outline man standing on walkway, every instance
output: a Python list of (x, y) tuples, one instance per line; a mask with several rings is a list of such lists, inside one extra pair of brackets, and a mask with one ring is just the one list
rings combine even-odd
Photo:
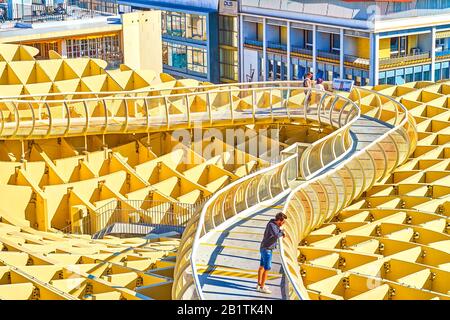
[(271, 291), (264, 285), (268, 277), (268, 272), (271, 268), (273, 250), (276, 249), (277, 242), (280, 237), (285, 237), (285, 235), (281, 228), (287, 218), (286, 214), (280, 212), (274, 217), (276, 218), (270, 220), (266, 227), (263, 239), (261, 243), (260, 249), (261, 257), (260, 262), (260, 266), (258, 270), (258, 283), (256, 289), (258, 291), (267, 294), (271, 294)]

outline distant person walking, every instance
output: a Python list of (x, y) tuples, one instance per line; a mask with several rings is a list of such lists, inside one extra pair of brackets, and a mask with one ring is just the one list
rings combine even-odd
[(260, 266), (258, 270), (258, 283), (256, 289), (258, 291), (267, 294), (273, 293), (265, 286), (268, 276), (268, 271), (271, 270), (272, 258), (272, 254), (274, 249), (276, 249), (278, 239), (285, 236), (285, 234), (282, 230), (281, 227), (284, 223), (287, 217), (284, 213), (280, 212), (273, 218), (275, 219), (271, 219), (267, 225), (265, 230), (263, 239), (260, 246), (260, 251), (261, 257), (260, 262)]
[(312, 84), (313, 74), (312, 72), (308, 72), (305, 76), (303, 83), (303, 86), (306, 88), (312, 88)]
[(311, 89), (313, 87), (313, 83), (312, 81), (313, 77), (313, 73), (312, 72), (308, 72), (305, 76), (303, 83), (303, 86), (308, 89), (305, 90), (305, 95), (307, 95), (308, 96), (307, 100), (308, 104), (310, 103), (312, 94)]
[(323, 80), (322, 78), (318, 78), (315, 85), (315, 89), (323, 91), (325, 90), (325, 88), (323, 84)]
[(324, 91), (325, 89), (324, 85), (323, 84), (323, 80), (322, 78), (318, 78), (315, 83), (314, 88), (320, 92), (315, 92), (316, 96), (315, 99), (315, 103), (318, 104), (319, 104), (320, 100), (324, 94), (319, 91)]

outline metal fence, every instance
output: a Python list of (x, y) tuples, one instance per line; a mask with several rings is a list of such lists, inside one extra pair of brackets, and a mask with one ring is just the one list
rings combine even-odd
[(111, 10), (107, 9), (101, 7), (97, 8), (89, 7), (85, 7), (75, 4), (69, 4), (63, 3), (52, 6), (41, 4), (30, 4), (16, 3), (11, 19), (21, 22), (30, 23), (52, 21), (73, 20), (96, 17), (99, 16), (107, 16), (117, 14), (117, 3)]
[(207, 198), (205, 199), (194, 204), (175, 202), (170, 202), (147, 200), (112, 200), (92, 213), (87, 214), (63, 229), (62, 232), (70, 234), (86, 234), (91, 235), (95, 238), (101, 238), (108, 234), (118, 234), (131, 236), (138, 235), (145, 235), (149, 233), (162, 233), (172, 231), (182, 233), (185, 227), (195, 212), (200, 209)]

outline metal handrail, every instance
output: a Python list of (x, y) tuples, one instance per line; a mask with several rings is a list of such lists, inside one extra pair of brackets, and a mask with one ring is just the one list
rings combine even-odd
[[(333, 169), (300, 185), (291, 192), (284, 206), (283, 211), (288, 217), (286, 227), (292, 232), (287, 232), (288, 238), (280, 242), (281, 264), (287, 276), (288, 281), (286, 285), (293, 288), (292, 297), (299, 299), (307, 299), (308, 295), (305, 288), (302, 283), (300, 271), (294, 268), (295, 274), (291, 271), (290, 264), (294, 266), (298, 265), (297, 258), (297, 248), (299, 241), (291, 242), (292, 246), (292, 251), (290, 255), (286, 254), (287, 241), (290, 240), (291, 235), (298, 238), (306, 236), (308, 230), (312, 230), (326, 219), (331, 219), (333, 215), (345, 206), (350, 201), (354, 199), (370, 187), (375, 182), (377, 166), (369, 152), (374, 146), (378, 146), (387, 138), (391, 139), (395, 146), (396, 154), (396, 160), (394, 165), (389, 169), (391, 171), (400, 164), (406, 161), (415, 148), (417, 139), (417, 134), (415, 127), (415, 122), (408, 112), (407, 108), (394, 99), (371, 90), (362, 88), (356, 89), (364, 91), (369, 93), (378, 95), (388, 99), (394, 103), (396, 113), (394, 126), (380, 137), (373, 141), (365, 148), (357, 152)], [(336, 186), (330, 177), (344, 168), (350, 172), (347, 165), (356, 159), (361, 168), (364, 177), (364, 169), (358, 159), (358, 158), (366, 152), (373, 163), (375, 173), (371, 183), (368, 185), (361, 186), (359, 193), (355, 197), (355, 186), (352, 185), (354, 197), (343, 201), (339, 207), (336, 203), (332, 211), (327, 204), (326, 215), (320, 219), (309, 218), (310, 225), (300, 225), (307, 222), (297, 219), (298, 225), (295, 225), (295, 217), (292, 217), (290, 208), (299, 194), (303, 193), (304, 197), (309, 201), (311, 201), (304, 190), (315, 183), (321, 186), (325, 190), (324, 186), (326, 180), (332, 183), (334, 190), (337, 190)], [(404, 137), (408, 150), (401, 159), (399, 147), (393, 136), (397, 131), (403, 129), (407, 132)], [(384, 150), (381, 148), (385, 163), (384, 169), (382, 174), (378, 179), (382, 178), (389, 174), (387, 166), (388, 159)], [(405, 116), (399, 120), (398, 118), (399, 108)], [(321, 213), (314, 212), (310, 212), (309, 216), (313, 217)], [(383, 111), (382, 109), (378, 114), (380, 118)], [(312, 226), (311, 221), (317, 222)], [(309, 207), (314, 210), (310, 202)], [(310, 188), (316, 193), (316, 189)], [(302, 209), (305, 209), (301, 202)], [(295, 213), (298, 210), (294, 208)], [(321, 207), (319, 199), (319, 207)], [(302, 211), (307, 216), (309, 215)]]
[[(192, 92), (202, 92), (206, 89), (213, 90), (211, 89), (232, 88), (241, 87), (256, 88), (260, 85), (267, 87), (280, 86), (284, 87), (288, 86), (301, 87), (303, 86), (303, 81), (283, 81), (279, 80), (277, 81), (261, 81), (245, 83), (219, 84), (212, 84), (206, 83), (193, 86), (169, 87), (164, 87), (158, 88), (158, 85), (163, 85), (171, 82), (164, 82), (155, 84), (153, 88), (146, 89), (142, 90), (140, 89), (129, 91), (108, 91), (86, 92), (68, 92), (58, 93), (36, 94), (9, 96), (4, 96), (0, 97), (0, 101), (13, 99), (18, 100), (25, 98), (48, 97), (65, 95), (88, 96), (95, 95), (104, 97), (105, 96), (116, 95), (123, 94), (121, 95), (130, 94), (149, 94), (154, 92), (167, 91), (197, 90)], [(65, 100), (74, 101), (83, 100), (85, 99), (63, 99)], [(145, 96), (141, 96), (140, 98), (145, 98)], [(53, 102), (58, 100), (49, 100)], [(173, 94), (166, 94), (171, 96)], [(167, 96), (163, 94), (162, 96)]]
[[(14, 119), (9, 121), (9, 126), (2, 125), (3, 139), (15, 139), (19, 138), (28, 139), (56, 136), (69, 136), (82, 134), (86, 135), (116, 133), (125, 131), (123, 123), (135, 128), (126, 132), (147, 133), (151, 131), (159, 131), (161, 126), (168, 130), (178, 127), (188, 121), (187, 125), (191, 127), (191, 122), (199, 123), (204, 122), (208, 125), (224, 125), (212, 120), (226, 120), (223, 116), (229, 112), (230, 125), (234, 125), (235, 119), (250, 118), (250, 110), (252, 114), (252, 123), (260, 122), (262, 118), (256, 116), (262, 109), (274, 116), (290, 121), (299, 116), (292, 108), (283, 105), (291, 102), (282, 95), (289, 95), (293, 92), (300, 95), (300, 91), (322, 93), (318, 90), (298, 87), (299, 82), (292, 82), (290, 86), (273, 87), (270, 83), (261, 83), (254, 85), (243, 84), (231, 86), (226, 90), (214, 90), (203, 92), (190, 92), (169, 95), (161, 95), (142, 97), (106, 97), (99, 100), (98, 98), (63, 100), (0, 100), (0, 107), (6, 108), (11, 115), (14, 111)], [(253, 101), (251, 109), (236, 110), (233, 96), (245, 102), (245, 98), (255, 98), (257, 93), (266, 94), (272, 97), (274, 92), (280, 92), (284, 103), (280, 108), (283, 114), (274, 112), (271, 104), (257, 109)], [(126, 113), (118, 116), (108, 114), (123, 103), (127, 105), (134, 102), (138, 103), (135, 107), (145, 102), (146, 109), (137, 116), (130, 116), (130, 112), (125, 108)], [(221, 114), (215, 119), (208, 118), (212, 115), (209, 111), (214, 105), (209, 98), (213, 94), (226, 94), (232, 100), (221, 103), (220, 107), (229, 108), (215, 111), (214, 115)], [(191, 99), (204, 94), (208, 105), (208, 113), (204, 111), (198, 112), (190, 110), (188, 103)], [(162, 103), (163, 98), (180, 103), (177, 99), (184, 99), (185, 103), (179, 106), (184, 109), (182, 114), (169, 112), (169, 103)], [(69, 121), (62, 114), (55, 115), (51, 112), (59, 112), (59, 108), (70, 109), (74, 107), (82, 109), (80, 105), (84, 106), (84, 115), (80, 113), (76, 116), (68, 114)], [(91, 107), (99, 108), (98, 102), (102, 102), (104, 115), (93, 116), (87, 112), (87, 105), (90, 101), (97, 104)], [(33, 113), (37, 109), (39, 118), (31, 124), (28, 118), (23, 119), (23, 114), (27, 109), (19, 111), (19, 106), (25, 106)], [(148, 104), (156, 100), (157, 111), (159, 115), (151, 117), (154, 122), (150, 127), (148, 123)], [(45, 118), (40, 117), (42, 105), (46, 107)], [(191, 115), (202, 116), (196, 120)], [(3, 124), (8, 123), (7, 118), (3, 118)], [(95, 126), (90, 124), (93, 120), (97, 122)], [(165, 109), (165, 117), (160, 113)], [(239, 117), (244, 113), (248, 117)], [(176, 117), (184, 117), (181, 119), (175, 120)], [(111, 119), (121, 120), (115, 122)], [(56, 108), (50, 107), (56, 104)], [(332, 127), (334, 123), (329, 123)]]
[[(290, 173), (285, 169), (290, 164), (295, 163), (297, 169), (299, 156), (297, 151), (280, 162), (281, 157), (278, 158), (276, 163), (270, 166), (238, 180), (214, 194), (206, 203), (203, 209), (198, 217), (193, 217), (190, 224), (186, 228), (179, 248), (176, 268), (174, 277), (175, 281), (172, 292), (174, 298), (182, 298), (191, 286), (195, 287), (196, 296), (201, 299), (205, 298), (201, 290), (196, 264), (198, 248), (201, 240), (211, 229), (217, 227), (213, 217), (208, 221), (208, 225), (205, 224), (207, 214), (214, 209), (217, 204), (219, 204), (218, 199), (226, 198), (231, 191), (237, 192), (240, 188), (244, 190), (245, 204), (245, 208), (251, 207), (247, 202), (249, 186), (256, 179), (260, 179), (270, 172), (272, 173), (271, 178), (277, 174), (283, 174), (282, 180), (286, 183), (281, 183), (281, 188), (284, 192), (290, 187), (288, 183), (298, 178), (298, 171), (294, 170), (295, 176), (290, 179), (286, 176)], [(342, 126), (339, 132), (344, 134), (354, 121), (346, 117), (347, 123), (337, 122)], [(353, 108), (356, 108), (356, 113), (359, 117), (360, 113), (358, 106), (348, 99), (335, 95), (336, 98), (342, 99), (351, 104)], [(311, 101), (308, 97), (312, 92), (324, 93), (326, 92), (310, 89), (305, 99), (305, 105)], [(228, 220), (222, 208), (221, 217), (219, 217), (220, 224)], [(306, 111), (304, 117), (309, 120), (314, 121), (320, 120), (312, 117)], [(188, 281), (184, 281), (185, 277), (188, 277), (188, 269), (191, 268), (192, 279)], [(269, 190), (270, 198), (266, 201), (273, 200), (275, 196), (270, 190), (270, 181), (269, 183)], [(297, 149), (294, 144), (285, 150), (286, 155), (288, 151)], [(332, 113), (335, 108), (330, 108), (330, 115), (327, 119), (332, 119)], [(326, 137), (335, 141), (334, 133)], [(257, 196), (261, 180), (259, 180), (256, 189)], [(234, 207), (234, 215), (239, 214)], [(320, 105), (316, 111), (322, 111)], [(334, 125), (333, 121), (330, 121), (329, 125)], [(323, 98), (319, 104), (323, 104), (324, 100)], [(259, 196), (257, 203), (261, 203)], [(189, 260), (185, 259), (189, 255)], [(281, 167), (281, 173), (278, 171)], [(304, 110), (308, 111), (308, 107)], [(337, 112), (338, 117), (340, 112)]]
[[(140, 217), (139, 222), (133, 222), (133, 224), (149, 224), (149, 221), (163, 221), (168, 219), (167, 225), (179, 227), (183, 227), (192, 216), (204, 202), (204, 200), (194, 204), (177, 202), (172, 202), (152, 200), (143, 200), (124, 199), (120, 200), (112, 200), (98, 208), (92, 213), (74, 222), (79, 227), (79, 231), (71, 223), (62, 229), (63, 233), (89, 234), (92, 235), (97, 233), (115, 223), (132, 223), (125, 218), (130, 218), (130, 214), (124, 213), (137, 213)], [(149, 205), (146, 209), (141, 209), (144, 204)], [(168, 206), (167, 210), (163, 210), (160, 206)], [(158, 225), (162, 223), (151, 222), (150, 224)], [(177, 216), (181, 213), (186, 213), (181, 216)], [(177, 218), (182, 218), (180, 222)]]
[[(354, 102), (349, 100), (348, 102), (352, 107), (348, 115), (350, 115), (351, 113), (356, 111), (356, 113), (348, 122), (348, 116), (346, 120), (344, 126), (341, 121), (341, 117), (344, 110), (347, 105), (340, 109), (339, 114), (339, 120), (338, 125), (339, 129), (334, 131), (330, 134), (321, 138), (312, 143), (308, 149), (301, 155), (300, 162), (300, 172), (302, 177), (307, 180), (313, 176), (308, 168), (308, 174), (305, 173), (306, 169), (304, 164), (307, 160), (307, 155), (314, 149), (322, 146), (326, 143), (330, 141), (332, 137), (338, 137), (342, 132), (342, 139), (344, 140), (349, 134), (350, 127), (353, 123), (357, 121), (361, 114), (361, 110)], [(335, 162), (346, 156), (351, 149), (350, 146), (353, 144), (351, 143), (347, 145), (343, 142), (344, 152), (336, 157), (330, 162), (325, 165), (329, 165)], [(323, 105), (324, 98), (330, 93), (321, 90), (322, 98), (319, 104), (318, 115), (319, 125), (321, 125), (321, 121), (320, 116)], [(332, 103), (330, 110), (330, 114), (329, 121), (331, 125), (333, 123), (332, 116), (333, 111), (337, 102), (336, 98)], [(322, 162), (323, 157), (322, 154), (320, 157)], [(323, 152), (323, 147), (319, 149)], [(333, 144), (333, 149), (334, 151), (335, 144)]]
[(204, 300), (204, 296), (202, 291), (200, 287), (200, 283), (198, 278), (198, 274), (195, 266), (196, 264), (195, 258), (197, 252), (201, 237), (201, 233), (203, 230), (203, 225), (205, 221), (205, 217), (209, 206), (213, 205), (215, 200), (222, 194), (232, 189), (245, 181), (247, 181), (271, 171), (275, 170), (277, 168), (283, 167), (290, 162), (297, 159), (299, 155), (295, 154), (272, 166), (259, 171), (251, 175), (245, 176), (245, 178), (239, 180), (225, 187), (221, 192), (217, 192), (205, 205), (200, 215), (199, 222), (199, 226), (196, 231), (194, 238), (194, 242), (192, 246), (191, 261), (192, 270), (197, 293), (202, 300)]

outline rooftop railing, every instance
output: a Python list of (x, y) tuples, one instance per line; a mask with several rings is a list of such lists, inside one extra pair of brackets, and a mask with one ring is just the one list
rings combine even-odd
[(14, 15), (12, 19), (18, 22), (28, 23), (32, 23), (53, 21), (76, 20), (104, 16), (109, 16), (117, 14), (117, 8), (109, 11), (99, 10), (79, 6), (75, 4), (67, 4), (65, 3), (53, 6), (42, 4), (25, 4), (17, 3), (15, 6)]

